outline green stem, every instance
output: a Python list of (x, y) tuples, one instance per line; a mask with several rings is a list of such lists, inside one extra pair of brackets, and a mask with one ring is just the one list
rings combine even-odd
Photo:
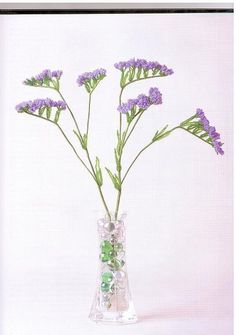
[[(49, 119), (47, 119), (38, 115), (26, 112), (27, 114), (32, 115), (52, 123), (57, 126), (66, 140), (73, 150), (77, 157), (87, 170), (94, 180), (95, 181), (99, 191), (100, 196), (106, 211), (109, 219), (111, 220), (111, 216), (102, 191), (100, 186), (98, 184), (96, 178), (96, 174), (87, 148), (86, 147), (86, 152), (89, 163), (92, 170), (92, 173), (90, 170), (78, 154), (76, 150), (64, 132), (60, 126)], [(60, 96), (63, 101), (65, 102), (74, 122), (79, 135), (82, 139), (82, 136), (76, 119), (71, 109), (68, 105), (64, 97), (60, 91), (58, 85), (58, 88), (54, 87), (43, 87), (46, 88), (50, 88), (56, 90)], [(87, 127), (87, 131), (86, 133), (88, 138), (89, 124), (90, 117), (91, 101), (91, 97), (93, 90), (89, 95), (89, 107), (88, 112)]]
[(105, 208), (109, 219), (111, 220), (111, 216), (110, 215), (109, 210), (105, 201), (104, 196), (102, 192), (101, 188), (97, 183), (97, 181), (95, 177), (95, 171), (92, 163), (90, 157), (89, 153), (87, 149), (86, 150), (87, 155), (90, 166), (91, 166), (92, 172), (90, 170), (78, 154), (72, 143), (70, 141), (63, 130), (60, 126), (60, 125), (53, 122), (52, 120), (48, 119), (45, 118), (36, 114), (28, 113), (30, 112), (24, 112), (26, 113), (33, 116), (37, 117), (41, 119), (49, 122), (57, 126), (68, 143), (69, 144), (76, 155), (77, 157), (89, 173), (92, 177), (96, 183), (100, 195)]
[(89, 93), (89, 98), (88, 109), (87, 124), (86, 132), (86, 136), (88, 139), (89, 127), (90, 119), (91, 105), (91, 101), (92, 93), (93, 92)]
[[(92, 163), (88, 149), (89, 148), (86, 148), (86, 152), (90, 167), (91, 167), (92, 171), (93, 178), (95, 181), (99, 191), (100, 196), (106, 211), (109, 219), (111, 219), (110, 213), (104, 197), (102, 190), (101, 191), (101, 186), (98, 185), (96, 178), (96, 174)], [(65, 99), (59, 90), (57, 90), (62, 99), (66, 104), (69, 111), (74, 121), (78, 132), (81, 137), (82, 137), (81, 133), (76, 120), (72, 111), (68, 105)], [(89, 123), (90, 119), (91, 103), (92, 92), (90, 93), (89, 94), (89, 105), (88, 109), (87, 126), (86, 134), (87, 136), (87, 143), (88, 141)]]
[(132, 162), (129, 166), (125, 173), (123, 178), (122, 179), (121, 183), (123, 184), (123, 183), (129, 172), (132, 167), (140, 155), (150, 146), (155, 142), (152, 141), (149, 143), (141, 150), (139, 152), (136, 156)]
[[(132, 162), (129, 166), (125, 173), (123, 178), (121, 182), (123, 185), (123, 183), (129, 172), (132, 167), (140, 155), (149, 147), (154, 143), (157, 141), (151, 141), (151, 142), (147, 144), (144, 148), (140, 150)], [(177, 129), (181, 129), (184, 130), (190, 134), (193, 135), (199, 139), (212, 146), (213, 146), (212, 144), (200, 137), (195, 134), (194, 134), (181, 126), (177, 126), (168, 131), (168, 132), (172, 132)]]
[(89, 173), (96, 182), (95, 178), (90, 170), (82, 159), (77, 152), (73, 145), (68, 138), (62, 129), (59, 125), (59, 124), (53, 122), (52, 120), (48, 119), (45, 118), (36, 114), (28, 113), (30, 112), (25, 112), (25, 113), (41, 119), (49, 122), (57, 126), (68, 143), (71, 147), (77, 157)]
[(185, 128), (184, 128), (181, 126), (177, 127), (179, 128), (186, 131), (187, 132), (192, 135), (205, 142), (206, 143), (207, 143), (213, 147), (213, 145), (206, 140), (198, 136)]
[(100, 185), (97, 183), (96, 178), (96, 173), (92, 163), (88, 149), (86, 147), (86, 152), (89, 163), (91, 168), (94, 175), (94, 178), (96, 182), (99, 192), (99, 193), (101, 197), (101, 199), (105, 208), (107, 215), (110, 221), (111, 219), (110, 211), (109, 210), (106, 202)]
[(77, 121), (71, 109), (67, 103), (64, 97), (60, 91), (56, 89), (55, 90), (57, 91), (61, 98), (65, 103), (69, 111), (74, 122), (76, 126), (76, 128), (78, 132), (78, 134), (82, 137)]
[[(107, 215), (109, 219), (110, 220), (111, 220), (111, 216), (106, 202), (100, 185), (98, 183), (96, 179), (96, 172), (93, 165), (92, 160), (91, 160), (87, 145), (86, 145), (86, 149), (85, 149), (88, 161), (93, 173), (94, 177), (95, 178), (99, 193), (101, 197), (101, 199), (105, 208)], [(89, 93), (88, 113), (87, 120), (86, 137), (87, 144), (88, 144), (89, 125), (90, 121), (91, 105), (91, 104), (92, 92)]]
[[(121, 181), (121, 171), (118, 171), (118, 177), (120, 181), (121, 186), (120, 190), (118, 190), (115, 213), (115, 220), (116, 218), (117, 220), (120, 203), (122, 191), (122, 181), (124, 178)], [(154, 78), (161, 77), (163, 77), (159, 75), (158, 75), (150, 77), (137, 79), (133, 80), (133, 81), (126, 84), (121, 88), (121, 91), (119, 97), (119, 105), (121, 105), (122, 100), (122, 96), (124, 88), (133, 83), (137, 81), (141, 81), (141, 80)], [(141, 112), (141, 114), (136, 121), (128, 136), (125, 140), (124, 145), (125, 145), (127, 141), (137, 124), (142, 114)], [(119, 133), (121, 137), (122, 127), (122, 116), (120, 112), (119, 129)], [(122, 152), (119, 159), (119, 163), (121, 167), (121, 164)], [(125, 137), (128, 131), (129, 126), (128, 124), (125, 135)]]
[[(141, 149), (135, 157), (131, 164), (129, 166), (125, 173), (123, 178), (121, 182), (123, 185), (123, 183), (129, 172), (132, 167), (141, 154), (149, 147), (154, 143), (155, 143), (155, 141), (151, 141), (151, 142), (147, 144), (144, 148)], [(180, 126), (177, 126), (175, 127), (168, 131), (168, 132), (172, 132), (176, 129), (180, 128)]]
[[(118, 191), (116, 203), (115, 216), (115, 220), (117, 220), (119, 208), (121, 196), (122, 190), (122, 186)], [(122, 113), (120, 113), (119, 118), (119, 134), (121, 138), (122, 130)], [(121, 88), (120, 94), (119, 97), (119, 105), (121, 105), (122, 100), (122, 96), (124, 88)], [(121, 181), (121, 171), (119, 168), (118, 172), (118, 176), (120, 183)], [(121, 167), (121, 165), (122, 151), (119, 157), (119, 164)]]
[[(134, 130), (143, 113), (145, 111), (142, 111), (139, 115), (130, 131), (124, 142), (124, 147), (127, 142), (130, 136)], [(127, 129), (127, 133), (129, 128), (129, 126)]]
[(156, 75), (154, 76), (149, 77), (145, 78), (142, 78), (136, 79), (128, 83), (123, 86), (123, 89), (129, 85), (135, 82), (148, 79), (156, 78), (160, 77), (164, 77), (166, 76)]

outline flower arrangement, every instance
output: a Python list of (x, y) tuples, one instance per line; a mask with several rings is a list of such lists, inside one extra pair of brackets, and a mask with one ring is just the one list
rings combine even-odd
[[(88, 94), (88, 107), (86, 127), (84, 132), (60, 90), (60, 82), (62, 74), (61, 70), (54, 71), (46, 70), (24, 81), (24, 85), (51, 89), (57, 92), (62, 100), (54, 101), (49, 98), (22, 102), (15, 107), (18, 112), (27, 114), (49, 122), (57, 127), (66, 140), (76, 156), (85, 168), (95, 183), (102, 201), (106, 214), (106, 218), (98, 221), (98, 229), (100, 240), (100, 253), (99, 257), (101, 261), (99, 284), (90, 315), (91, 320), (99, 321), (125, 323), (135, 322), (137, 318), (131, 299), (126, 270), (124, 235), (124, 226), (122, 220), (118, 220), (121, 197), (124, 183), (131, 169), (143, 152), (155, 143), (162, 140), (177, 130), (182, 130), (196, 137), (201, 141), (206, 143), (215, 150), (217, 154), (224, 155), (220, 136), (215, 127), (211, 126), (203, 110), (198, 107), (193, 115), (176, 126), (172, 128), (166, 125), (152, 136), (149, 142), (139, 150), (124, 172), (123, 169), (123, 153), (128, 142), (142, 116), (150, 107), (162, 104), (162, 95), (157, 87), (151, 87), (147, 94), (140, 94), (136, 97), (123, 101), (122, 96), (126, 87), (138, 81), (165, 77), (173, 74), (173, 70), (156, 62), (139, 59), (132, 59), (114, 64), (120, 72), (120, 86), (119, 103), (117, 109), (119, 117), (119, 124), (116, 135), (117, 139), (114, 155), (116, 171), (112, 171), (108, 167), (102, 168), (99, 157), (92, 159), (89, 147), (89, 132), (91, 113), (91, 103), (93, 92), (99, 84), (106, 76), (106, 70), (102, 68), (79, 75), (77, 81), (78, 86), (84, 86)], [(114, 213), (113, 217), (106, 201), (103, 190), (103, 180), (105, 172), (109, 177), (117, 194)], [(72, 144), (61, 123), (60, 114), (68, 111), (74, 123), (73, 135), (77, 137), (80, 150)]]
[[(116, 171), (112, 172), (107, 166), (105, 169), (108, 174), (117, 193), (117, 199), (115, 209), (115, 220), (118, 216), (123, 184), (129, 172), (140, 155), (151, 145), (167, 137), (175, 130), (180, 129), (185, 131), (214, 148), (217, 154), (223, 155), (224, 153), (220, 140), (220, 136), (210, 124), (202, 109), (197, 109), (195, 114), (172, 129), (168, 129), (168, 125), (157, 131), (151, 139), (152, 140), (140, 150), (130, 164), (127, 170), (122, 173), (122, 158), (125, 147), (138, 122), (145, 111), (153, 105), (157, 105), (162, 104), (162, 94), (156, 86), (149, 89), (148, 95), (142, 94), (125, 102), (122, 101), (122, 95), (125, 88), (129, 85), (138, 81), (165, 77), (173, 74), (173, 70), (155, 61), (149, 61), (142, 59), (136, 59), (134, 58), (127, 61), (122, 61), (114, 65), (120, 72), (120, 87), (119, 104), (117, 109), (119, 114), (119, 127), (117, 131), (117, 145), (114, 151), (114, 156), (116, 164)], [(53, 89), (58, 93), (61, 99), (60, 101), (54, 101), (49, 98), (45, 99), (38, 99), (31, 101), (25, 101), (15, 106), (18, 112), (27, 114), (47, 121), (57, 126), (60, 131), (80, 161), (93, 179), (97, 187), (108, 218), (111, 219), (111, 212), (109, 209), (102, 189), (104, 172), (100, 164), (100, 160), (97, 156), (94, 163), (91, 157), (88, 144), (89, 136), (89, 128), (91, 112), (91, 104), (92, 94), (96, 87), (106, 76), (106, 70), (102, 68), (90, 72), (86, 72), (78, 76), (77, 82), (78, 86), (84, 86), (89, 96), (89, 101), (86, 131), (82, 132), (81, 128), (68, 104), (60, 91), (60, 81), (63, 72), (61, 70), (51, 71), (47, 69), (29, 79), (26, 79), (23, 83), (29, 86)], [(75, 128), (73, 132), (78, 139), (81, 147), (81, 150), (85, 152), (86, 160), (82, 158), (78, 151), (71, 142), (60, 124), (60, 113), (67, 109), (69, 112), (74, 122)]]

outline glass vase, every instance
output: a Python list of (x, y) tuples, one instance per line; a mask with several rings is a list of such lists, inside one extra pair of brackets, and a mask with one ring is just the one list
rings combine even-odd
[(114, 220), (100, 219), (98, 222), (99, 246), (99, 266), (97, 284), (95, 295), (89, 316), (90, 319), (97, 322), (112, 324), (122, 324), (133, 323), (137, 321), (137, 318), (132, 300), (129, 287), (126, 262), (125, 233), (125, 229), (123, 220)]

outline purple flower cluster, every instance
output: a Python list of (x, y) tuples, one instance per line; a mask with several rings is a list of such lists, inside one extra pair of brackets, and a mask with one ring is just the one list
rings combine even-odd
[(219, 141), (220, 139), (220, 134), (216, 132), (216, 128), (211, 126), (210, 125), (209, 121), (206, 117), (203, 111), (203, 110), (198, 108), (196, 112), (196, 114), (200, 120), (200, 122), (202, 125), (204, 130), (208, 133), (217, 154), (219, 154), (223, 155), (224, 153), (223, 149), (221, 148), (223, 144)]
[(138, 68), (146, 70), (158, 70), (164, 75), (169, 75), (173, 74), (173, 70), (168, 68), (167, 67), (166, 65), (162, 65), (155, 61), (148, 61), (144, 59), (137, 59), (133, 58), (127, 61), (120, 61), (119, 63), (115, 63), (114, 65), (116, 69), (123, 70), (130, 68)]
[(84, 85), (87, 81), (88, 82), (93, 79), (99, 80), (103, 79), (106, 75), (106, 70), (102, 68), (98, 69), (97, 69), (91, 72), (86, 72), (78, 76), (77, 83), (80, 86)]
[(63, 101), (53, 101), (52, 99), (48, 98), (44, 99), (36, 99), (32, 101), (25, 101), (21, 103), (16, 106), (16, 110), (19, 112), (27, 112), (34, 113), (35, 111), (45, 107), (46, 108), (55, 107), (59, 110), (63, 110), (66, 109), (66, 103)]
[(46, 78), (53, 79), (51, 78), (56, 78), (60, 79), (61, 76), (63, 72), (61, 70), (51, 71), (48, 69), (47, 69), (43, 71), (39, 74), (35, 76), (35, 79), (39, 81), (43, 81)]
[(149, 96), (148, 96), (144, 94), (140, 94), (136, 99), (129, 99), (126, 103), (122, 103), (122, 104), (118, 106), (118, 111), (121, 113), (128, 113), (132, 108), (137, 107), (143, 110), (145, 110), (152, 105), (157, 105), (162, 103), (162, 95), (159, 90), (158, 88), (150, 88), (149, 92)]
[[(40, 73), (31, 78), (30, 82), (31, 81), (33, 80), (37, 81), (42, 82), (46, 79), (54, 79), (52, 78), (60, 79), (61, 76), (63, 72), (62, 70), (58, 70), (52, 71), (48, 69), (45, 69)], [(29, 84), (29, 80), (27, 78), (24, 82), (25, 84)]]
[(159, 90), (158, 88), (150, 88), (149, 92), (149, 96), (151, 103), (157, 105), (157, 104), (161, 104), (162, 102), (162, 95)]

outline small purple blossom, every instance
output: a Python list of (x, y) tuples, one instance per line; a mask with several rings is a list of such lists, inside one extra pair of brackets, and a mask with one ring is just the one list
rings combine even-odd
[(78, 76), (77, 83), (80, 86), (84, 85), (85, 83), (90, 81), (92, 79), (99, 80), (103, 79), (106, 75), (106, 70), (102, 68), (98, 69), (97, 69), (92, 72), (86, 72)]
[(144, 94), (140, 94), (137, 98), (137, 106), (141, 109), (146, 110), (150, 105), (150, 100), (149, 96), (147, 96)]
[(157, 104), (161, 104), (162, 102), (162, 95), (158, 88), (150, 88), (149, 92), (149, 96), (151, 103), (157, 105)]
[(199, 118), (204, 130), (208, 133), (212, 141), (212, 143), (217, 154), (223, 155), (224, 153), (223, 149), (221, 148), (223, 144), (219, 141), (220, 139), (220, 134), (216, 132), (216, 128), (211, 126), (210, 125), (209, 121), (206, 117), (203, 110), (198, 108), (196, 111), (196, 114), (198, 118)]
[(175, 72), (171, 69), (167, 68), (167, 67), (168, 66), (159, 64), (157, 61), (148, 61), (144, 59), (139, 59), (135, 60), (135, 58), (133, 58), (127, 61), (121, 61), (117, 63), (114, 64), (114, 67), (119, 70), (124, 70), (128, 68), (138, 68), (146, 70), (159, 70), (161, 74), (165, 76), (173, 74)]
[(137, 99), (130, 99), (126, 102), (128, 103), (122, 103), (122, 104), (118, 106), (118, 111), (121, 113), (127, 114), (125, 113), (127, 113), (133, 108), (137, 105)]
[(16, 110), (19, 112), (28, 112), (33, 113), (38, 110), (45, 107), (46, 108), (55, 107), (59, 110), (65, 110), (66, 108), (66, 103), (63, 101), (53, 101), (52, 99), (48, 98), (44, 99), (36, 99), (32, 101), (25, 101), (21, 103), (16, 106)]
[(62, 70), (55, 70), (57, 71), (52, 71), (52, 77), (60, 79), (61, 76), (63, 72)]
[(158, 88), (150, 88), (149, 92), (149, 96), (145, 95), (146, 94), (141, 94), (135, 99), (130, 99), (125, 103), (120, 104), (117, 109), (120, 113), (122, 113), (126, 114), (127, 113), (134, 108), (138, 107), (138, 108), (142, 110), (146, 110), (148, 108), (152, 105), (162, 104), (162, 95), (159, 90)]

